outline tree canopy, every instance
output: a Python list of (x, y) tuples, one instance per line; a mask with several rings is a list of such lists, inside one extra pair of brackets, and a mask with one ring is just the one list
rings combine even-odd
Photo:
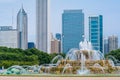
[(116, 59), (120, 61), (120, 49), (116, 49), (118, 50), (114, 50), (105, 55), (106, 57), (110, 55), (111, 55), (116, 58)]
[[(13, 65), (37, 65), (46, 64), (50, 63), (53, 58), (58, 55), (58, 54), (54, 53), (55, 54), (50, 54), (40, 51), (39, 50), (34, 48), (30, 49), (23, 50), (18, 48), (14, 48), (0, 47), (0, 67), (5, 66), (3, 67), (7, 68)], [(64, 54), (60, 54), (61, 55), (64, 57), (66, 56)]]

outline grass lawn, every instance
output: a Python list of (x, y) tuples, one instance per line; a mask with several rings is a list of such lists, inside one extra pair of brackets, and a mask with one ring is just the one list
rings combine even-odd
[(23, 77), (120, 77), (120, 74), (90, 74), (84, 75), (70, 74), (62, 74), (64, 75), (60, 74), (56, 75), (58, 74), (26, 74), (24, 75), (0, 75), (1, 76), (16, 76), (20, 77), (18, 76)]

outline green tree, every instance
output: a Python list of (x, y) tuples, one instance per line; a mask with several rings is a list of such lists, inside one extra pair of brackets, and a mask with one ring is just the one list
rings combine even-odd
[(120, 61), (120, 49), (116, 49), (118, 50), (114, 50), (105, 55), (106, 58), (108, 56), (111, 55), (116, 58), (116, 59)]

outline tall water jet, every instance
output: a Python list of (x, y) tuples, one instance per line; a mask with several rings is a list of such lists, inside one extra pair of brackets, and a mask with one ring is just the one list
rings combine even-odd
[(63, 60), (63, 57), (60, 55), (55, 56), (52, 60), (51, 63), (52, 65), (54, 63), (57, 58), (59, 62), (60, 59), (61, 60)]
[(84, 55), (83, 54), (82, 52), (81, 55), (81, 61), (80, 59), (81, 65), (81, 69), (77, 71), (77, 74), (88, 74), (89, 72), (86, 67), (85, 64), (86, 59)]

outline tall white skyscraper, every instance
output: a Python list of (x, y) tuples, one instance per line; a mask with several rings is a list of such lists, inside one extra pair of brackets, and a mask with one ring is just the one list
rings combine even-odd
[(24, 9), (23, 10), (23, 6), (19, 11), (17, 15), (17, 23), (18, 37), (18, 48), (25, 49), (29, 48), (28, 47), (28, 43), (27, 45), (28, 41), (28, 24), (27, 15)]
[(48, 52), (48, 33), (49, 35), (48, 30), (48, 25), (49, 27), (48, 20), (48, 12), (49, 8), (48, 10), (49, 7), (48, 6), (49, 0), (36, 0), (36, 30), (37, 32), (36, 36), (37, 34), (36, 39), (36, 45), (37, 49), (38, 49), (44, 52)]

